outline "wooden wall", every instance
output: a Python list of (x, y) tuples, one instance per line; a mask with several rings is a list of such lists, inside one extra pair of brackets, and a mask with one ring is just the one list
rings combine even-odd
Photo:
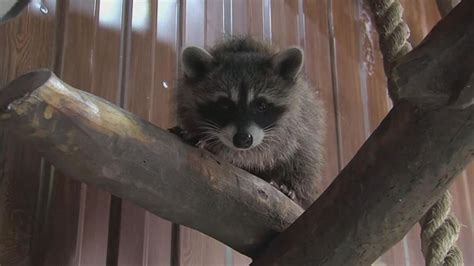
[[(367, 7), (361, 0), (72, 0), (35, 0), (18, 18), (0, 27), (0, 87), (28, 70), (43, 67), (50, 68), (69, 84), (107, 99), (165, 128), (173, 126), (175, 121), (171, 103), (175, 91), (174, 86), (179, 67), (178, 58), (180, 49), (185, 45), (210, 45), (225, 34), (249, 34), (284, 47), (299, 44), (306, 52), (305, 70), (324, 100), (328, 111), (328, 163), (324, 175), (325, 187), (350, 159), (390, 108), (376, 32)], [(95, 188), (72, 180), (51, 166), (30, 147), (0, 129), (0, 265), (25, 265), (33, 261), (37, 265), (246, 265), (250, 260), (211, 238), (185, 227), (174, 225), (147, 212), (131, 203), (117, 198)], [(474, 166), (470, 166), (456, 181), (451, 190), (455, 197), (454, 210), (463, 225), (459, 244), (464, 252), (466, 265), (474, 265), (474, 214)], [(412, 30), (411, 43), (418, 44), (440, 17), (433, 0), (402, 0), (406, 10), (405, 17)], [(417, 225), (409, 234), (378, 261), (377, 265), (424, 265), (420, 250), (419, 229)]]

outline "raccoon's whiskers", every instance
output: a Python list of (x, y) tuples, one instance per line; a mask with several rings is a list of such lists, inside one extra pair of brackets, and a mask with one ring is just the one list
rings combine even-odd
[(219, 129), (218, 125), (213, 122), (209, 120), (203, 120), (199, 122), (200, 125), (210, 127), (208, 128)]

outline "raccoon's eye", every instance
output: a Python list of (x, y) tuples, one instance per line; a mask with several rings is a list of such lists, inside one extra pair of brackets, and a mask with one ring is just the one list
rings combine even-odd
[(268, 103), (263, 99), (257, 99), (255, 103), (256, 110), (259, 112), (263, 112), (267, 110), (268, 108)]

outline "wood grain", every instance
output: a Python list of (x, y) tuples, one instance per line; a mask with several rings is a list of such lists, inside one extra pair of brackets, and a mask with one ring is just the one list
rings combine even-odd
[(331, 11), (332, 23), (329, 27), (334, 29), (330, 33), (330, 38), (335, 39), (332, 43), (334, 52), (333, 69), (333, 87), (335, 98), (336, 118), (338, 130), (338, 149), (340, 160), (340, 169), (346, 165), (361, 145), (367, 136), (367, 131), (366, 129), (368, 121), (364, 118), (364, 103), (362, 99), (360, 78), (359, 74), (360, 68), (359, 59), (360, 61), (360, 35), (359, 26), (357, 22), (357, 2), (353, 1), (349, 4), (343, 1), (333, 0)]
[(298, 24), (299, 1), (285, 0), (274, 0), (270, 2), (271, 18), (271, 42), (278, 47), (282, 49), (292, 46), (296, 46), (300, 45), (299, 35), (300, 35)]
[(326, 168), (322, 177), (324, 189), (331, 183), (339, 171), (338, 167), (337, 142), (337, 132), (333, 89), (332, 85), (331, 64), (331, 55), (329, 37), (328, 17), (327, 12), (327, 2), (322, 1), (316, 5), (313, 0), (303, 0), (304, 24), (304, 37), (305, 65), (305, 72), (319, 94), (325, 105), (326, 111), (327, 130), (325, 147), (326, 149)]
[[(45, 212), (39, 212), (39, 200), (45, 200), (47, 195), (39, 198), (40, 175), (48, 173), (40, 172), (41, 158), (34, 148), (18, 140), (13, 134), (9, 134), (0, 129), (0, 210), (2, 214), (0, 218), (0, 265), (25, 265), (31, 263), (33, 259), (44, 260), (44, 251), (49, 245), (48, 239), (44, 239), (45, 227), (50, 222)], [(28, 6), (18, 17), (0, 25), (0, 88), (16, 77), (35, 68), (48, 67), (52, 68), (54, 63), (54, 51), (56, 29), (54, 8), (47, 14), (42, 14), (38, 6)], [(50, 7), (55, 5), (55, 1), (44, 1), (44, 5)], [(41, 210), (48, 209), (48, 204), (42, 201)], [(44, 217), (41, 221), (36, 220), (38, 216)]]

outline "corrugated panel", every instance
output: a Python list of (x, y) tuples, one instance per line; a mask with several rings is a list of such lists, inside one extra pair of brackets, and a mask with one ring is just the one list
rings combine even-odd
[(327, 187), (339, 171), (339, 162), (337, 150), (338, 141), (336, 124), (332, 74), (331, 63), (331, 49), (329, 35), (329, 28), (328, 5), (326, 1), (320, 1), (317, 6), (313, 0), (303, 0), (303, 14), (299, 16), (303, 21), (304, 28), (303, 30), (305, 58), (305, 72), (318, 91), (325, 105), (327, 118), (326, 155), (327, 161), (326, 170), (323, 174), (323, 185)]
[(359, 75), (360, 67), (360, 60), (359, 56), (360, 46), (360, 34), (357, 13), (357, 2), (353, 1), (349, 3), (345, 1), (336, 0), (332, 2), (332, 7), (329, 11), (332, 18), (332, 25), (329, 26), (333, 29), (330, 38), (334, 39), (333, 45), (334, 55), (333, 66), (334, 86), (333, 88), (336, 99), (335, 103), (336, 121), (338, 128), (340, 163), (341, 168), (347, 164), (361, 145), (366, 136), (366, 132), (365, 128), (368, 122), (364, 118), (364, 108), (367, 108), (362, 101), (360, 77)]

